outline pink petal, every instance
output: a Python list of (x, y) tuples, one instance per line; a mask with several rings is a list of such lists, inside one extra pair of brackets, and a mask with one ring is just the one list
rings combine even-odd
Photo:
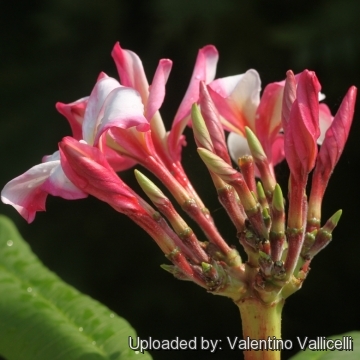
[(319, 123), (319, 105), (318, 98), (321, 86), (314, 72), (306, 70), (299, 75), (297, 90), (296, 94), (298, 102), (300, 112), (302, 117), (303, 123), (309, 133), (313, 138), (317, 140), (320, 134)]
[(87, 143), (92, 145), (96, 136), (97, 129), (99, 125), (99, 121), (102, 119), (99, 116), (100, 111), (102, 108), (106, 99), (111, 92), (113, 90), (120, 87), (119, 81), (107, 76), (101, 78), (95, 85), (89, 98), (84, 117), (83, 128), (82, 127), (83, 135), (82, 139), (84, 139)]
[(126, 156), (122, 156), (120, 155), (115, 151), (107, 146), (106, 141), (106, 137), (101, 137), (101, 139), (98, 146), (101, 152), (105, 155), (106, 159), (109, 164), (114, 170), (116, 172), (127, 170), (137, 164), (137, 162), (130, 158)]
[(296, 177), (307, 175), (314, 167), (317, 155), (317, 140), (320, 134), (319, 125), (319, 111), (318, 94), (320, 90), (320, 85), (314, 72), (306, 70), (300, 74), (296, 91), (296, 99), (292, 105), (285, 133), (285, 148), (286, 158), (292, 174)]
[(243, 112), (238, 107), (234, 100), (228, 97), (226, 98), (223, 97), (216, 92), (208, 85), (208, 91), (219, 113), (222, 125), (225, 131), (234, 132), (240, 134), (245, 134), (245, 126), (250, 126)]
[(220, 119), (220, 116), (211, 98), (207, 87), (204, 82), (200, 82), (200, 88), (199, 103), (201, 110), (202, 115), (209, 133), (215, 154), (221, 157), (225, 161), (230, 165), (231, 162), (226, 144), (224, 132)]
[(57, 102), (55, 106), (59, 113), (61, 113), (68, 120), (72, 130), (73, 137), (79, 140), (82, 139), (82, 126), (84, 118), (84, 115), (88, 100), (88, 97), (84, 97), (74, 102), (68, 104)]
[(37, 165), (28, 170), (28, 171), (7, 183), (1, 193), (1, 200), (6, 204), (11, 204), (30, 224), (34, 219), (37, 211), (45, 211), (45, 203), (48, 193), (68, 199), (78, 199), (88, 196), (71, 184), (62, 172), (60, 164), (60, 160), (54, 160)]
[(74, 200), (84, 198), (88, 196), (80, 190), (66, 177), (60, 164), (60, 156), (59, 151), (56, 151), (53, 156), (57, 158), (58, 166), (54, 167), (51, 171), (48, 178), (45, 181), (42, 186), (42, 190), (43, 190), (54, 196), (58, 196), (68, 200)]
[(107, 97), (99, 114), (97, 123), (99, 124), (97, 130), (94, 141), (94, 145), (97, 145), (100, 137), (105, 131), (112, 127), (116, 127), (124, 129), (136, 126), (138, 131), (147, 131), (150, 127), (149, 123), (144, 116), (144, 107), (138, 92), (133, 89), (124, 87), (117, 87)]
[[(258, 74), (255, 70), (251, 69), (244, 74), (216, 80), (209, 84), (209, 87), (214, 91), (209, 91), (210, 94), (220, 114), (225, 121), (222, 123), (227, 130), (243, 133), (246, 125), (255, 130), (255, 113), (260, 101), (261, 82)], [(227, 97), (223, 97), (225, 93)], [(235, 84), (235, 79), (238, 82)]]
[(330, 111), (330, 110), (326, 104), (320, 103), (319, 106), (319, 119), (320, 135), (318, 139), (317, 138), (317, 142), (320, 146), (323, 142), (325, 137), (326, 132), (331, 125), (333, 120), (333, 117)]
[(209, 85), (213, 90), (224, 98), (229, 97), (234, 90), (236, 86), (241, 80), (244, 76), (246, 74), (238, 74), (240, 75), (235, 75), (216, 79), (209, 84)]
[(145, 114), (146, 118), (150, 121), (153, 117), (156, 112), (161, 106), (163, 102), (165, 95), (165, 85), (168, 79), (171, 69), (172, 65), (172, 61), (167, 59), (161, 59), (154, 75), (153, 81), (150, 87), (150, 91), (148, 100), (146, 104)]
[(199, 85), (200, 81), (204, 81), (206, 84), (214, 80), (218, 58), (218, 53), (215, 47), (211, 45), (208, 45), (199, 50), (192, 76), (188, 88), (176, 114), (174, 120), (171, 131), (168, 138), (169, 151), (172, 157), (176, 157), (178, 161), (178, 157), (181, 150), (179, 152), (181, 134), (189, 121), (189, 116), (192, 104), (198, 101), (199, 95)]
[(296, 79), (294, 74), (290, 69), (286, 74), (287, 76), (285, 82), (283, 95), (282, 112), (282, 117), (281, 119), (284, 132), (286, 132), (287, 127), (289, 120), (292, 105), (296, 97)]
[(127, 50), (121, 48), (119, 43), (116, 43), (111, 54), (115, 62), (119, 75), (121, 84), (124, 86), (133, 88), (139, 92), (142, 99), (143, 104), (146, 106), (149, 95), (149, 86), (143, 67), (142, 63), (139, 57), (134, 52)]
[(284, 135), (282, 134), (278, 134), (278, 135), (273, 141), (271, 151), (272, 149), (272, 164), (275, 165), (279, 164), (281, 162), (285, 159), (284, 140)]
[(125, 129), (118, 127), (112, 127), (107, 134), (107, 138), (112, 138), (111, 147), (116, 151), (129, 157), (137, 162), (142, 163), (147, 157), (152, 155), (156, 157), (156, 152), (153, 146), (152, 139), (150, 131), (144, 132), (139, 132), (135, 127)]
[(261, 98), (256, 114), (255, 126), (256, 134), (262, 145), (269, 161), (272, 161), (272, 145), (274, 140), (277, 136), (281, 128), (281, 117), (283, 94), (284, 86), (280, 83), (275, 82), (267, 85)]
[(99, 199), (108, 203), (118, 211), (125, 213), (138, 211), (139, 215), (143, 210), (139, 205), (135, 193), (125, 184), (121, 180), (110, 166), (101, 152), (95, 147), (81, 143), (70, 137), (65, 137), (59, 144), (61, 163), (65, 173), (74, 184), (86, 193), (93, 195)]
[(320, 149), (318, 160), (322, 165), (328, 175), (332, 172), (342, 153), (347, 140), (350, 128), (353, 118), (355, 104), (357, 92), (356, 87), (352, 86), (348, 91), (341, 104), (330, 127), (327, 131), (322, 145)]

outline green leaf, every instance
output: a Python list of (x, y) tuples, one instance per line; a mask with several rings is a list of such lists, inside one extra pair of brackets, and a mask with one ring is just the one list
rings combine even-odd
[[(334, 340), (338, 339), (342, 340), (344, 336), (345, 337), (351, 337), (353, 341), (352, 340), (352, 345), (353, 351), (346, 351), (336, 350), (332, 351), (328, 350), (322, 351), (318, 351), (310, 350), (309, 348), (304, 351), (301, 351), (293, 357), (292, 356), (291, 360), (319, 360), (317, 359), (326, 360), (336, 360), (340, 359), (351, 360), (356, 360), (360, 359), (360, 331), (354, 331), (350, 332), (344, 334), (332, 336), (325, 339), (334, 339)], [(305, 339), (301, 338), (300, 341), (303, 343)], [(315, 341), (316, 339), (310, 339)]]
[(109, 309), (65, 283), (57, 276), (43, 266), (23, 240), (12, 222), (6, 218), (0, 215), (0, 354), (9, 360), (105, 360), (123, 360), (132, 359), (151, 360), (150, 354), (146, 353), (142, 355), (128, 347), (128, 337), (132, 336), (136, 342), (136, 334), (128, 322), (114, 314)]

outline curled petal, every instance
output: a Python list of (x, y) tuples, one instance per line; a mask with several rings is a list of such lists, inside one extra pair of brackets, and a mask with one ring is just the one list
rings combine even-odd
[(349, 132), (353, 117), (356, 98), (357, 90), (353, 85), (348, 91), (341, 104), (337, 112), (331, 125), (325, 134), (325, 138), (319, 152), (318, 160), (324, 169), (329, 176), (333, 170), (341, 155), (348, 137)]
[(245, 125), (253, 129), (255, 128), (255, 113), (260, 101), (260, 97), (261, 83), (259, 75), (255, 70), (251, 69), (244, 74), (218, 79), (210, 83), (209, 86), (212, 91), (208, 90), (220, 114), (224, 120), (223, 123), (224, 128), (229, 131), (233, 131), (244, 134), (245, 132)]
[(74, 102), (67, 104), (62, 103), (58, 101), (55, 106), (59, 113), (61, 113), (68, 120), (72, 130), (73, 137), (78, 140), (82, 139), (82, 126), (83, 124), (85, 111), (89, 97), (84, 97)]
[(136, 126), (138, 131), (147, 131), (150, 127), (148, 120), (144, 116), (144, 107), (138, 92), (133, 89), (124, 87), (117, 87), (107, 97), (99, 114), (98, 117), (100, 119), (94, 141), (94, 145), (97, 145), (100, 137), (105, 131), (112, 127), (117, 127), (123, 129), (125, 129)]
[(73, 185), (65, 175), (61, 169), (60, 160), (53, 160), (35, 166), (28, 170), (28, 171), (7, 183), (1, 193), (1, 199), (3, 203), (12, 205), (30, 224), (34, 219), (37, 211), (45, 211), (45, 202), (48, 194), (61, 197), (65, 199), (79, 199), (88, 196)]
[(174, 120), (171, 131), (168, 138), (168, 145), (171, 156), (177, 160), (179, 160), (181, 137), (183, 131), (189, 121), (189, 115), (191, 110), (192, 104), (198, 101), (199, 95), (199, 85), (200, 81), (204, 81), (206, 84), (214, 80), (218, 58), (218, 53), (215, 47), (211, 45), (208, 45), (199, 50), (192, 76), (188, 88), (176, 114)]
[(138, 55), (133, 52), (129, 50), (122, 49), (118, 41), (115, 45), (111, 54), (115, 62), (119, 75), (122, 86), (130, 87), (138, 91), (142, 99), (143, 104), (146, 106), (149, 95), (149, 86), (143, 67), (142, 63)]
[(101, 120), (100, 113), (105, 101), (111, 92), (115, 89), (121, 87), (118, 81), (108, 76), (100, 78), (97, 82), (89, 98), (85, 113), (83, 125), (83, 138), (87, 143), (92, 145), (96, 136), (97, 129)]
[(161, 59), (154, 76), (153, 81), (150, 87), (150, 91), (148, 100), (146, 104), (145, 113), (145, 117), (150, 121), (153, 117), (156, 112), (161, 106), (163, 102), (165, 95), (165, 85), (168, 79), (171, 69), (172, 65), (172, 61), (167, 59)]

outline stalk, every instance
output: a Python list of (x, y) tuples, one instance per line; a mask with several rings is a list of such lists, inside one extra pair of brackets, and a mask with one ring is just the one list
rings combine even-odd
[(244, 298), (236, 303), (240, 311), (243, 329), (243, 339), (247, 342), (258, 346), (258, 349), (262, 348), (262, 349), (266, 348), (268, 350), (256, 350), (253, 346), (250, 345), (253, 349), (244, 350), (244, 356), (245, 360), (280, 360), (281, 352), (281, 342), (276, 340), (281, 340), (281, 315), (284, 303), (284, 299), (278, 300), (270, 304), (266, 304), (256, 297), (250, 296), (252, 297)]

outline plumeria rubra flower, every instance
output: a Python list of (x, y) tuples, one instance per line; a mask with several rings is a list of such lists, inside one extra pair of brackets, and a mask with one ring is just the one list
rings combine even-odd
[[(271, 83), (266, 86), (260, 98), (261, 83), (259, 75), (256, 70), (250, 69), (246, 73), (238, 75), (217, 79), (207, 85), (211, 97), (220, 114), (224, 129), (230, 132), (228, 139), (228, 145), (231, 156), (235, 162), (239, 157), (250, 153), (245, 134), (245, 127), (250, 128), (254, 132), (261, 143), (266, 154), (272, 171), (273, 167), (284, 159), (285, 155), (284, 150), (284, 140), (281, 121), (281, 114), (283, 94), (285, 81)], [(331, 113), (325, 104), (321, 104), (320, 109), (320, 120), (322, 132), (322, 136), (319, 140), (320, 144), (326, 129), (330, 126), (332, 119)], [(319, 93), (319, 98), (323, 100), (323, 95)]]
[[(109, 161), (116, 168), (124, 164), (124, 160), (106, 146), (106, 140), (104, 132), (115, 126), (120, 128), (135, 127), (139, 130), (146, 131), (149, 127), (149, 123), (143, 115), (143, 105), (139, 94), (133, 89), (121, 86), (116, 80), (102, 73), (99, 78), (89, 98), (83, 98), (69, 105), (57, 104), (57, 107), (68, 119), (76, 139), (98, 147), (108, 156)], [(66, 199), (76, 199), (83, 198), (88, 195), (74, 186), (64, 173), (60, 164), (59, 153), (55, 152), (52, 156), (43, 157), (43, 163), (35, 166), (23, 174), (6, 184), (1, 193), (1, 198), (3, 202), (14, 206), (28, 222), (32, 222), (37, 211), (44, 211), (46, 198), (48, 194), (62, 197)]]
[(150, 121), (152, 133), (152, 141), (158, 155), (167, 167), (170, 168), (176, 163), (180, 167), (181, 153), (182, 146), (186, 143), (182, 134), (184, 129), (190, 120), (190, 111), (192, 103), (198, 100), (199, 94), (199, 85), (200, 81), (210, 82), (214, 79), (218, 54), (214, 46), (209, 45), (199, 50), (195, 65), (188, 89), (182, 101), (174, 118), (171, 130), (166, 132), (165, 127), (160, 115), (157, 111), (161, 107), (165, 92), (165, 86), (172, 64), (171, 60), (165, 59), (160, 60), (150, 88), (140, 58), (132, 51), (123, 49), (118, 42), (111, 53), (113, 57), (117, 67), (121, 83), (126, 86), (136, 89), (141, 95), (145, 108), (145, 116)]
[[(150, 87), (139, 57), (116, 44), (112, 52), (122, 83), (101, 73), (89, 97), (67, 104), (58, 103), (57, 108), (68, 120), (73, 132), (73, 137), (65, 137), (59, 144), (59, 151), (6, 185), (1, 193), (3, 202), (13, 205), (29, 222), (33, 221), (36, 211), (44, 210), (47, 193), (73, 199), (92, 195), (129, 217), (153, 238), (172, 264), (162, 267), (179, 279), (193, 281), (209, 292), (231, 298), (239, 308), (243, 322), (243, 336), (256, 340), (281, 337), (281, 312), (285, 299), (300, 288), (308, 273), (310, 260), (328, 244), (341, 215), (341, 209), (320, 227), (321, 203), (326, 185), (344, 147), (353, 116), (357, 88), (351, 86), (329, 128), (332, 118), (327, 106), (319, 104), (320, 84), (314, 72), (306, 70), (296, 76), (289, 70), (285, 81), (268, 84), (260, 99), (260, 80), (256, 70), (249, 70), (245, 74), (214, 80), (218, 53), (212, 45), (200, 49), (189, 86), (176, 114), (171, 130), (167, 133), (158, 111), (164, 99), (166, 82), (171, 68), (171, 60), (161, 59)], [(198, 153), (208, 169), (220, 202), (235, 226), (234, 234), (244, 249), (247, 259), (243, 262), (237, 249), (229, 245), (217, 230), (214, 220), (191, 185), (180, 163), (184, 128), (189, 124), (190, 112)], [(115, 172), (137, 163), (149, 169), (169, 191), (180, 207), (200, 228), (206, 241), (200, 241), (184, 219), (179, 214), (167, 196), (148, 178), (136, 169), (135, 176), (142, 189), (154, 205), (156, 210), (125, 184)], [(288, 215), (280, 185), (276, 181), (273, 166), (285, 157), (290, 169)], [(231, 155), (239, 158), (239, 169), (233, 166), (225, 140), (224, 129), (232, 132), (228, 140)], [(306, 193), (308, 177), (315, 165), (310, 202)], [(264, 358), (262, 353), (246, 351), (245, 358)], [(242, 149), (245, 136), (249, 156), (233, 148), (234, 144)], [(319, 153), (318, 146), (322, 131), (328, 127)], [(279, 354), (271, 351), (264, 357), (277, 359)], [(255, 170), (261, 181), (255, 182)]]

